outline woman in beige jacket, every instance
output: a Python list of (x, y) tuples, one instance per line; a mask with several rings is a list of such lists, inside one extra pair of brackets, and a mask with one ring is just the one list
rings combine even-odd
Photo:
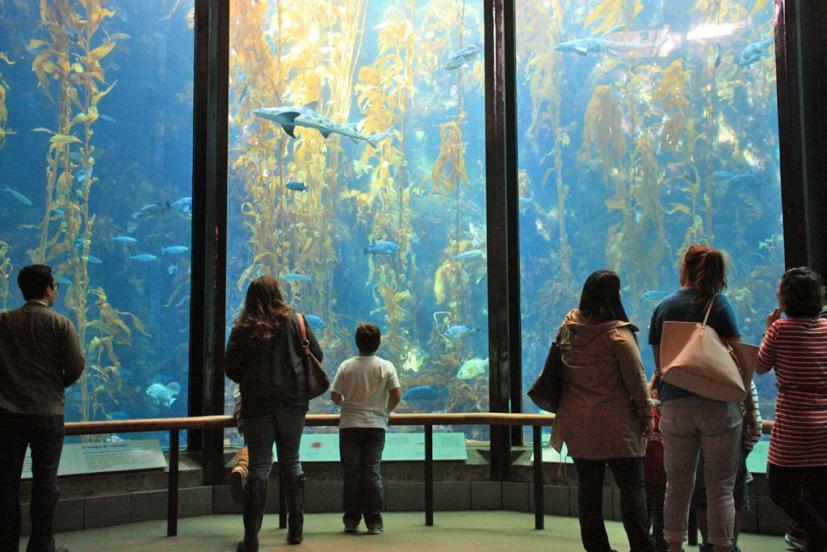
[(602, 270), (592, 273), (585, 283), (578, 308), (568, 312), (557, 339), (562, 352), (564, 387), (557, 415), (555, 440), (565, 442), (578, 472), (578, 503), (582, 542), (587, 552), (611, 552), (602, 514), (602, 497), (605, 466), (608, 465), (620, 490), (622, 520), (633, 552), (654, 550), (648, 538), (648, 518), (645, 500), (643, 462), (647, 433), (653, 429), (652, 413), (646, 388), (645, 375), (635, 335), (636, 328), (629, 322), (620, 299), (620, 278), (613, 271)]

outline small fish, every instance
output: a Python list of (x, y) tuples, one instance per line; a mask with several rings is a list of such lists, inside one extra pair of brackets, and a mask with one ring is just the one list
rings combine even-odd
[(426, 400), (424, 401), (434, 400), (444, 396), (445, 391), (437, 389), (436, 387), (428, 385), (414, 386), (403, 393), (402, 400), (411, 401)]
[(471, 242), (473, 247), (478, 247), (482, 245), (487, 242), (486, 226), (482, 224), (469, 223), (469, 232), (471, 236)]
[(66, 286), (71, 285), (73, 284), (73, 280), (67, 276), (65, 275), (61, 275), (58, 279), (58, 283), (61, 285)]
[(310, 276), (298, 273), (287, 273), (279, 275), (279, 279), (289, 282), (296, 282), (301, 281), (311, 283), (313, 278)]
[(295, 181), (289, 181), (284, 185), (289, 189), (295, 191), (306, 191), (310, 188), (303, 182)]
[(111, 420), (125, 420), (131, 418), (131, 417), (127, 412), (121, 411), (117, 411), (109, 413), (108, 418)]
[(187, 216), (191, 216), (192, 212), (192, 197), (183, 197), (170, 204), (169, 207), (180, 214)]
[(103, 264), (103, 261), (99, 258), (95, 256), (91, 255), (87, 255), (82, 257), (87, 263), (92, 264)]
[(55, 208), (50, 211), (56, 215), (61, 216), (65, 215), (64, 214), (64, 210), (61, 208)]
[(479, 257), (483, 256), (483, 252), (479, 249), (471, 249), (452, 256), (451, 255), (451, 259), (456, 260), (465, 260)]
[(476, 328), (471, 328), (465, 325), (455, 325), (446, 329), (442, 335), (446, 338), (450, 340), (455, 340), (459, 339), (468, 334), (477, 332)]
[(178, 269), (178, 265), (176, 264), (170, 264), (167, 269), (167, 271), (169, 275), (173, 275), (177, 273)]
[(399, 248), (399, 245), (391, 241), (381, 240), (376, 242), (368, 247), (364, 248), (364, 254), (383, 255), (395, 255)]
[(649, 301), (658, 302), (668, 296), (671, 292), (660, 290), (650, 290), (645, 292), (641, 295), (641, 299), (645, 301)]
[(101, 114), (97, 117), (102, 120), (113, 124), (117, 122), (116, 119), (108, 115), (104, 114)]
[(746, 67), (757, 61), (770, 55), (770, 53), (767, 49), (770, 45), (774, 44), (774, 38), (770, 38), (753, 42), (744, 47), (735, 57), (735, 64), (741, 67)]
[(18, 202), (27, 207), (31, 207), (33, 204), (30, 199), (20, 192), (11, 188), (7, 185), (4, 189), (4, 191), (12, 195)]
[(470, 46), (460, 49), (452, 53), (448, 56), (448, 60), (444, 66), (444, 69), (449, 71), (458, 69), (464, 65), (474, 60), (482, 51), (482, 44), (475, 44)]
[(485, 374), (489, 366), (489, 358), (482, 359), (474, 357), (461, 365), (456, 374), (457, 379), (466, 380), (475, 378)]
[(141, 253), (141, 254), (130, 256), (129, 259), (135, 262), (140, 263), (145, 263), (157, 260), (158, 258), (157, 256), (147, 253)]
[(153, 383), (146, 388), (145, 393), (155, 405), (162, 406), (169, 408), (173, 405), (176, 400), (177, 395), (180, 393), (180, 385), (174, 381), (163, 386), (161, 383)]
[(120, 235), (112, 238), (112, 241), (125, 244), (133, 244), (137, 243), (137, 239), (130, 236), (126, 236)]
[(316, 330), (320, 330), (326, 328), (326, 323), (319, 317), (315, 315), (311, 314), (304, 314), (304, 318), (311, 329)]
[[(82, 184), (86, 179), (86, 172), (82, 169), (80, 169), (77, 173), (77, 182)], [(93, 175), (93, 167), (89, 167), (89, 176), (92, 177)]]
[(177, 255), (185, 253), (190, 250), (187, 246), (175, 245), (173, 246), (162, 247), (161, 250), (162, 256), (170, 255)]
[(147, 220), (167, 213), (171, 211), (171, 205), (167, 202), (163, 204), (151, 203), (146, 205), (131, 215), (134, 220)]

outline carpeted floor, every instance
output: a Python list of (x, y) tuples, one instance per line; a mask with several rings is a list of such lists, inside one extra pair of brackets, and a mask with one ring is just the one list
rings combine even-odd
[[(434, 527), (425, 527), (422, 513), (385, 513), (385, 533), (376, 536), (364, 534), (364, 524), (359, 535), (344, 534), (339, 514), (307, 514), (305, 524), (305, 541), (299, 547), (291, 547), (285, 543), (286, 530), (277, 530), (277, 516), (267, 515), (261, 535), (262, 551), (286, 549), (326, 552), (375, 551), (501, 551), (505, 552), (542, 550), (554, 552), (581, 551), (578, 522), (575, 518), (546, 516), (546, 530), (533, 530), (534, 519), (531, 514), (511, 512), (467, 512), (436, 512)], [(225, 515), (183, 519), (179, 521), (179, 537), (165, 538), (166, 526), (164, 521), (146, 522), (107, 528), (58, 534), (57, 545), (67, 546), (71, 552), (132, 551), (164, 552), (169, 551), (233, 551), (242, 533), (241, 516)], [(774, 552), (786, 549), (781, 537), (743, 534), (739, 543), (744, 552)], [(629, 549), (621, 523), (607, 521), (607, 528), (613, 547), (621, 551)], [(686, 546), (687, 552), (698, 549)]]

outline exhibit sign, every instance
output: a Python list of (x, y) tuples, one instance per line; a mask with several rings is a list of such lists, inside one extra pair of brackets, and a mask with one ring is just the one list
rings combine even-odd
[[(127, 440), (116, 442), (101, 442), (64, 445), (58, 470), (58, 475), (63, 476), (83, 474), (156, 469), (166, 468), (167, 462), (157, 439), (147, 439), (145, 440)], [(23, 479), (32, 478), (31, 467), (31, 450), (27, 449), (23, 470)]]

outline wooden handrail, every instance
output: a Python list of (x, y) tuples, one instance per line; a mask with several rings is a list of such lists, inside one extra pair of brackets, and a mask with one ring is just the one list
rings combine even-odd
[[(66, 435), (73, 435), (180, 430), (201, 430), (209, 428), (234, 427), (236, 422), (232, 416), (219, 416), (212, 416), (119, 420), (114, 420), (87, 422), (66, 422), (65, 427)], [(552, 424), (555, 415), (547, 414), (523, 414), (480, 412), (478, 413), (414, 413), (394, 414), (390, 415), (390, 424), (402, 426), (413, 425), (535, 425), (547, 426)], [(307, 414), (305, 426), (339, 426), (339, 414)]]
[[(213, 416), (98, 421), (92, 422), (69, 422), (65, 424), (66, 435), (73, 435), (180, 430), (194, 430), (236, 426), (233, 416)], [(405, 426), (410, 425), (519, 425), (525, 426), (532, 425), (547, 426), (552, 424), (554, 414), (524, 414), (480, 412), (478, 413), (409, 413), (391, 414), (390, 419), (391, 425)], [(309, 414), (306, 418), (306, 426), (338, 426), (339, 414)], [(764, 420), (762, 429), (765, 434), (770, 433), (773, 420)]]

